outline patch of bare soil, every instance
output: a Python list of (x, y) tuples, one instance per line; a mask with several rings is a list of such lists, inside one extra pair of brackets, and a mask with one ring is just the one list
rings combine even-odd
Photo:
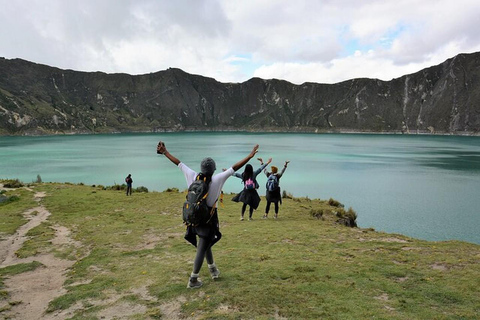
[[(46, 313), (50, 301), (68, 292), (63, 286), (66, 279), (66, 272), (75, 262), (57, 258), (52, 254), (41, 254), (23, 259), (17, 258), (16, 253), (28, 239), (27, 235), (28, 231), (46, 221), (50, 214), (41, 204), (41, 200), (47, 194), (37, 192), (35, 198), (39, 205), (22, 213), (29, 222), (19, 227), (15, 234), (0, 240), (0, 268), (35, 261), (41, 262), (42, 266), (33, 271), (11, 276), (4, 280), (6, 290), (9, 294), (8, 301), (1, 305), (0, 309), (6, 309), (0, 315), (2, 319), (37, 320), (65, 319), (73, 317), (76, 312), (84, 308), (84, 303), (77, 303), (68, 309), (50, 313)], [(127, 294), (135, 294), (145, 301), (157, 301), (157, 299), (149, 295), (147, 285), (125, 293), (105, 292), (109, 298), (102, 300), (90, 300), (86, 302), (91, 306), (99, 306), (104, 308), (96, 316), (102, 319), (125, 319), (137, 316), (141, 316), (147, 312), (147, 307), (143, 304), (138, 304), (122, 300)], [(70, 230), (64, 226), (52, 226), (55, 231), (55, 236), (52, 242), (56, 247), (69, 246), (82, 247), (81, 243), (77, 242), (70, 237)], [(163, 319), (181, 319), (181, 301), (185, 301), (185, 297), (168, 302), (159, 306)], [(139, 249), (151, 248), (165, 239), (152, 237), (146, 237), (144, 242)], [(171, 237), (181, 236), (178, 234), (170, 234)], [(71, 284), (78, 285), (83, 283)]]
[(433, 264), (432, 263), (431, 268), (434, 270), (443, 271), (447, 271), (448, 269), (448, 268), (445, 264), (439, 263), (438, 262)]
[(122, 303), (117, 303), (104, 309), (100, 311), (98, 315), (100, 319), (126, 319), (131, 317), (135, 315), (143, 315), (147, 310), (146, 306), (125, 302), (120, 302)]
[(362, 242), (370, 241), (369, 242), (377, 241), (391, 243), (408, 243), (409, 241), (402, 239), (394, 237), (384, 238), (364, 239), (366, 238), (361, 237), (357, 239)]
[[(46, 315), (45, 312), (48, 306), (49, 301), (65, 293), (63, 284), (66, 279), (65, 271), (73, 265), (74, 261), (59, 259), (50, 254), (43, 254), (23, 259), (19, 259), (16, 255), (17, 252), (28, 238), (26, 235), (28, 231), (44, 222), (50, 214), (43, 206), (39, 206), (32, 208), (23, 213), (28, 222), (20, 227), (15, 234), (4, 239), (0, 243), (0, 268), (23, 263), (28, 263), (34, 261), (40, 262), (43, 266), (31, 272), (27, 272), (12, 276), (5, 280), (5, 285), (9, 295), (9, 301), (13, 304), (10, 309), (3, 312), (3, 316), (8, 319), (20, 319), (24, 320), (43, 319), (62, 319), (52, 315)], [(57, 229), (55, 240), (58, 245), (70, 242), (65, 235), (65, 231), (61, 229)], [(45, 193), (35, 193), (35, 200), (40, 201), (45, 195)]]
[(169, 319), (180, 319), (182, 318), (181, 313), (181, 304), (186, 302), (186, 301), (185, 297), (181, 296), (176, 299), (162, 304), (161, 306), (160, 304), (160, 309), (162, 313), (162, 318)]

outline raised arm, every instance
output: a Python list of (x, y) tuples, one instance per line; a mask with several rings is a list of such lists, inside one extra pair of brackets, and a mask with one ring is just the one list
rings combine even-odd
[(236, 171), (245, 165), (249, 160), (253, 158), (258, 151), (259, 146), (258, 144), (254, 146), (254, 147), (248, 156), (234, 164), (235, 165), (232, 165), (233, 170)]
[(238, 178), (242, 179), (243, 177), (241, 173), (236, 172), (232, 175)]
[(164, 143), (165, 142), (160, 141), (157, 146), (157, 154), (162, 154), (166, 156), (171, 162), (178, 166), (178, 165), (181, 161), (174, 156), (168, 152)]
[(263, 160), (260, 158), (257, 159), (261, 162), (261, 166), (254, 172), (254, 176), (256, 176), (265, 169), (268, 165), (269, 164), (272, 162), (272, 158), (269, 158), (267, 162), (268, 163), (263, 163)]
[(291, 161), (285, 161), (285, 164), (281, 172), (277, 175), (279, 179), (282, 175), (283, 175), (288, 165), (288, 163)]

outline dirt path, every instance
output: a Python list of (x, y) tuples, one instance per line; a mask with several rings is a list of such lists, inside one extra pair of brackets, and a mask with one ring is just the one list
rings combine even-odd
[[(22, 213), (29, 222), (19, 227), (15, 234), (0, 241), (0, 268), (35, 261), (41, 262), (42, 266), (31, 272), (26, 272), (9, 277), (4, 280), (6, 290), (9, 294), (8, 301), (0, 302), (0, 310), (5, 306), (7, 310), (0, 312), (0, 319), (36, 320), (68, 319), (74, 316), (75, 312), (83, 308), (82, 303), (77, 303), (68, 309), (50, 313), (46, 313), (50, 301), (55, 298), (68, 293), (63, 286), (66, 279), (66, 272), (76, 262), (57, 258), (52, 254), (41, 254), (23, 259), (17, 258), (16, 253), (28, 239), (27, 232), (46, 221), (51, 213), (40, 203), (46, 193), (36, 192), (34, 196), (39, 205)], [(147, 285), (139, 288), (133, 288), (124, 293), (110, 292), (107, 299), (99, 300), (89, 299), (89, 304), (102, 307), (97, 316), (102, 319), (109, 320), (127, 319), (135, 315), (147, 313), (147, 307), (143, 304), (137, 304), (122, 300), (126, 295), (134, 294), (146, 301), (159, 301), (148, 294)], [(175, 299), (159, 304), (163, 319), (182, 319), (180, 301), (185, 301), (184, 296), (179, 299)], [(62, 226), (52, 226), (55, 230), (55, 236), (51, 243), (56, 247), (66, 245), (78, 247), (82, 245), (70, 237), (70, 230)], [(5, 189), (0, 183), (0, 190)], [(148, 248), (150, 244), (146, 244), (144, 248)], [(144, 246), (136, 249), (143, 250)], [(34, 190), (26, 188), (33, 193)]]
[[(40, 262), (43, 266), (31, 272), (27, 272), (12, 276), (5, 280), (5, 285), (9, 295), (9, 302), (14, 302), (14, 305), (9, 310), (4, 312), (4, 316), (11, 319), (33, 320), (38, 319), (63, 319), (65, 315), (57, 314), (45, 314), (49, 301), (65, 293), (63, 284), (66, 279), (65, 272), (73, 265), (74, 261), (59, 259), (50, 254), (44, 254), (38, 255), (24, 259), (19, 259), (15, 254), (22, 246), (28, 238), (26, 235), (28, 231), (44, 222), (50, 214), (40, 203), (39, 206), (30, 209), (23, 213), (28, 222), (20, 227), (15, 234), (5, 239), (0, 242), (0, 268), (23, 263), (28, 263), (34, 261)], [(72, 243), (67, 229), (60, 227), (56, 227), (56, 236), (52, 242), (59, 244), (63, 244)], [(35, 193), (35, 198), (39, 203), (44, 196), (45, 198), (45, 193)]]

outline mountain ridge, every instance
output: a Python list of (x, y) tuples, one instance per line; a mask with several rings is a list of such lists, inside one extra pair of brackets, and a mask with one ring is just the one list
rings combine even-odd
[(266, 131), (404, 133), (469, 134), (477, 135), (480, 131), (480, 53), (458, 55), (440, 64), (388, 81), (365, 78), (352, 79), (333, 84), (307, 82), (297, 85), (284, 80), (253, 78), (241, 83), (221, 83), (212, 78), (187, 73), (176, 67), (148, 74), (134, 75), (122, 73), (87, 72), (56, 68), (19, 59), (0, 58), (0, 135), (136, 132), (182, 131)]

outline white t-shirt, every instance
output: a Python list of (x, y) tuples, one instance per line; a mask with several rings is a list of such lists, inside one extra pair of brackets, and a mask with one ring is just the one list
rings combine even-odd
[[(227, 179), (235, 173), (235, 172), (231, 166), (229, 169), (220, 173), (213, 175), (210, 183), (208, 195), (206, 200), (208, 207), (213, 207), (215, 203), (218, 199), (220, 195), (223, 186)], [(191, 183), (196, 179), (197, 173), (191, 169), (186, 165), (181, 162), (177, 165), (183, 173), (185, 177), (187, 184), (187, 189)]]

